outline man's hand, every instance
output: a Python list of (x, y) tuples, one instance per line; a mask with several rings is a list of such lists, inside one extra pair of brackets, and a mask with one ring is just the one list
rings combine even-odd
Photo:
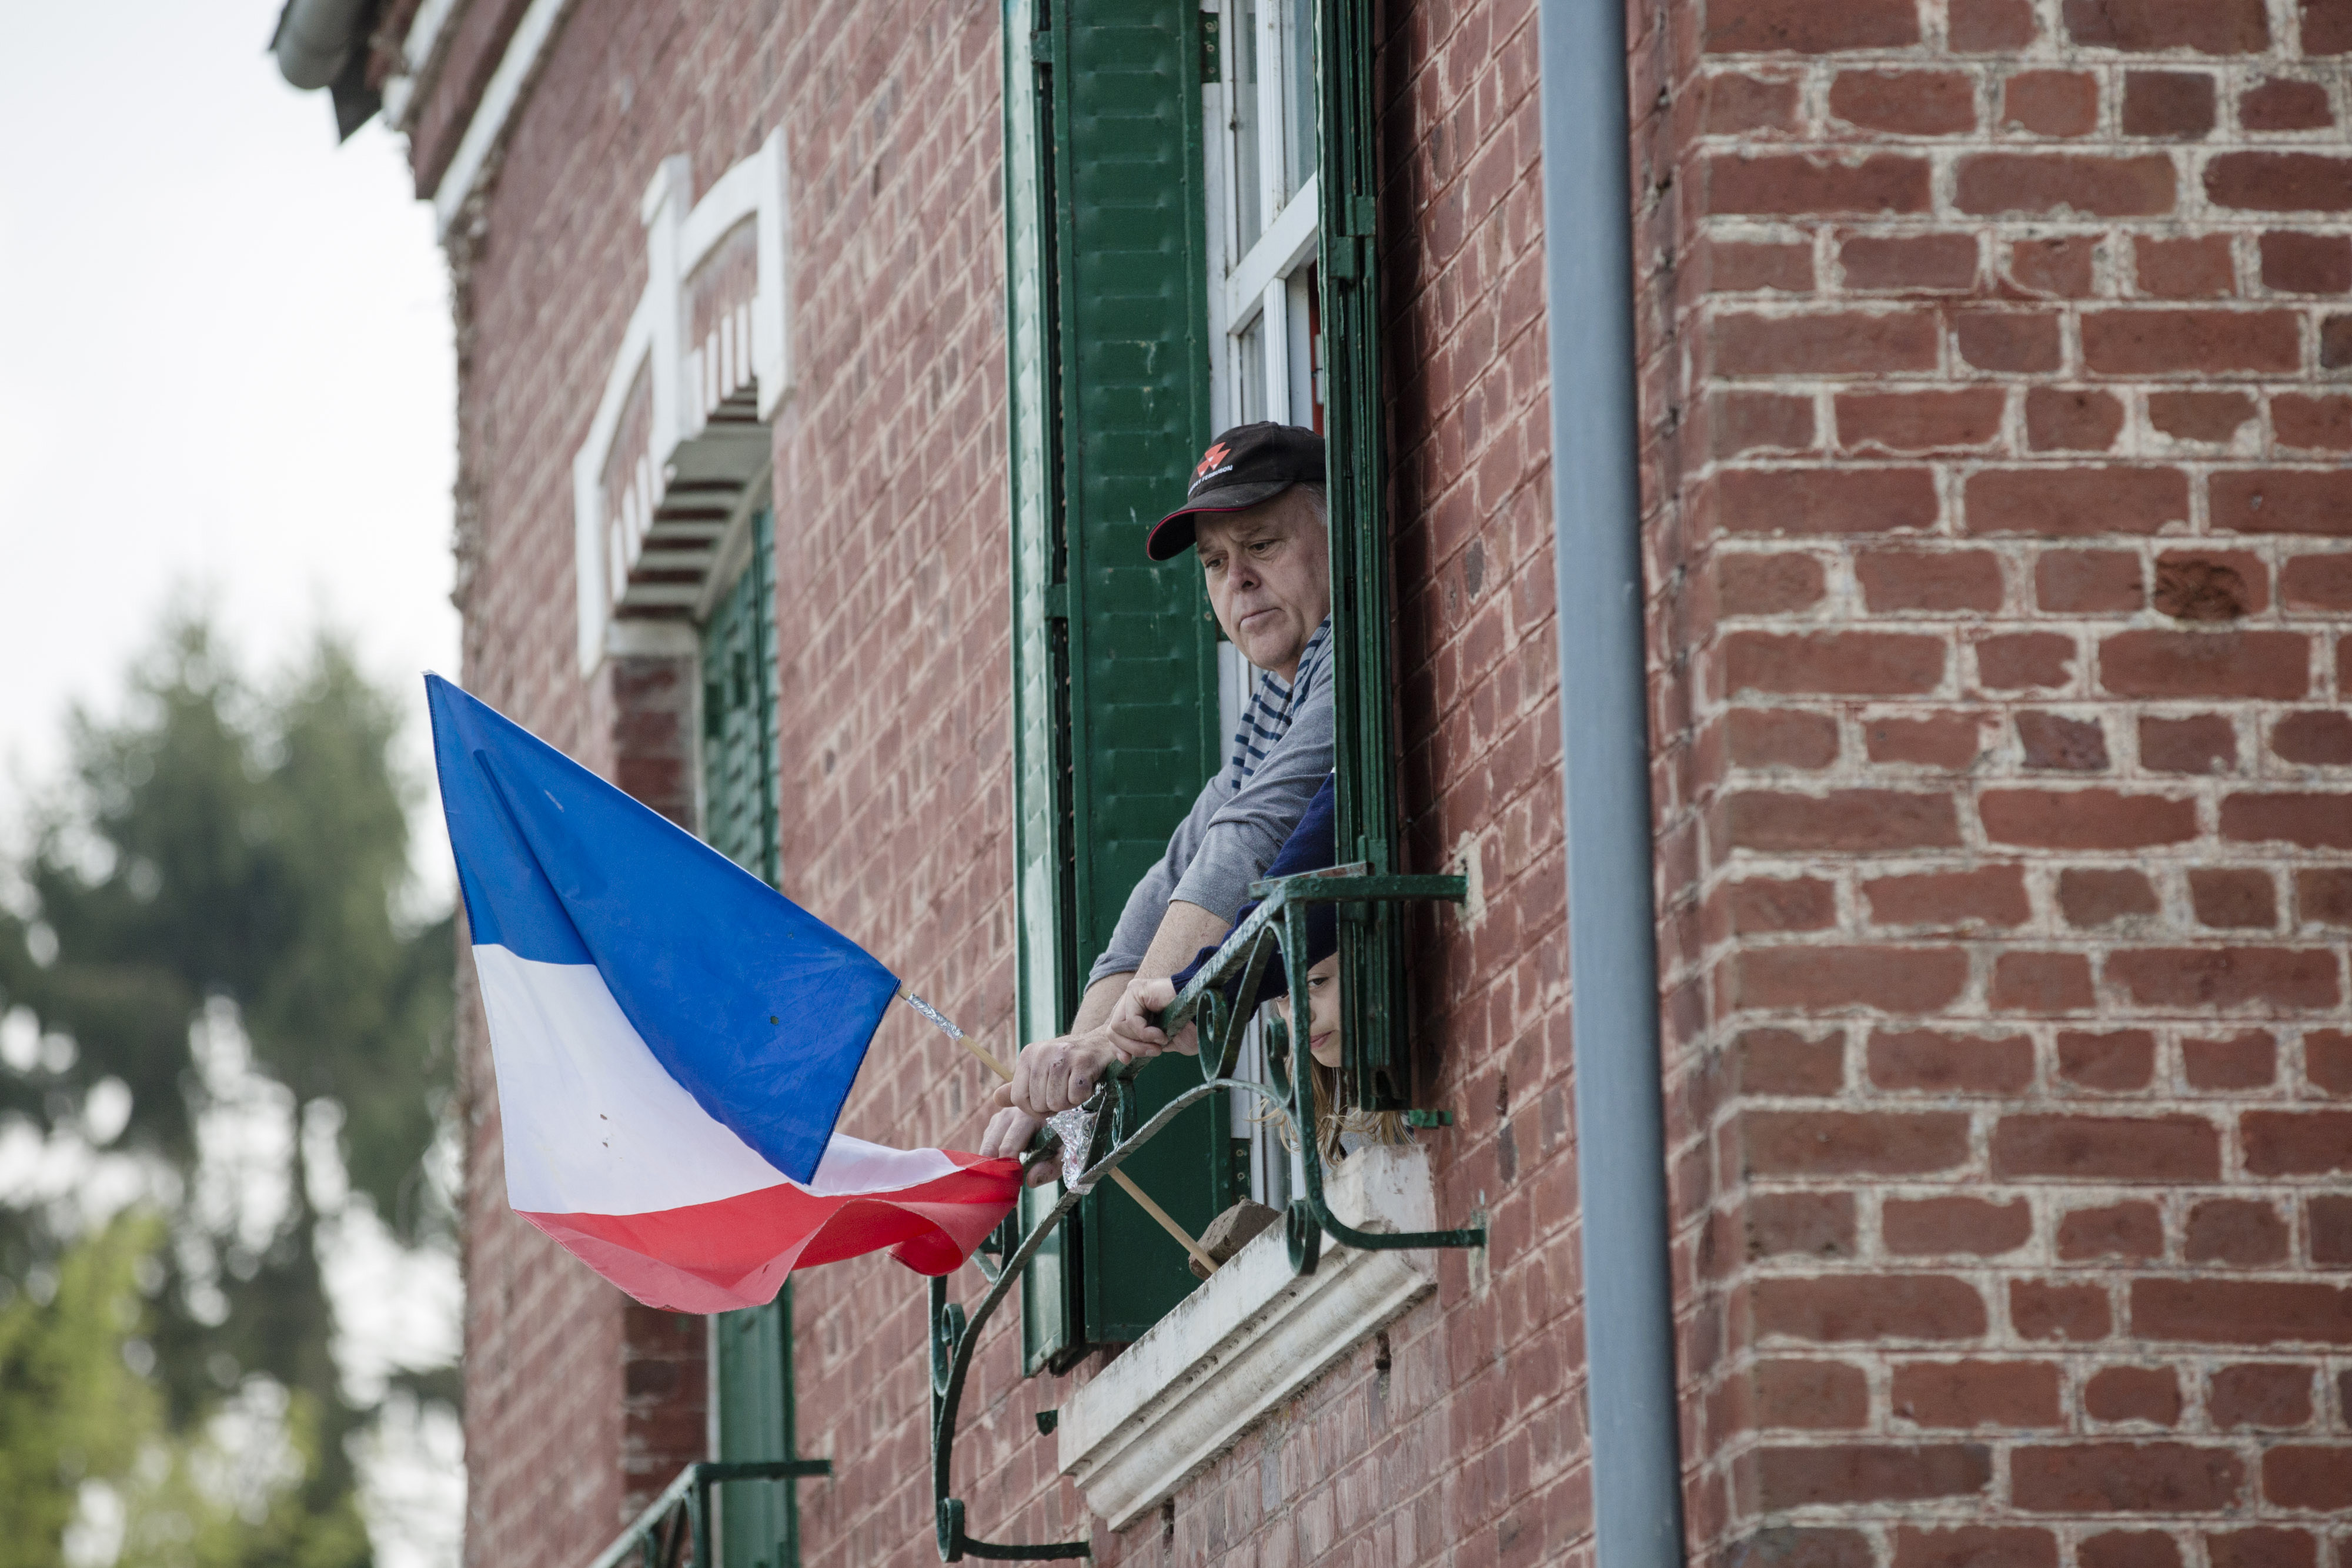
[[(1043, 1124), (1041, 1120), (1008, 1105), (997, 1111), (989, 1123), (979, 1151), (982, 1158), (1022, 1158)], [(1032, 1186), (1043, 1186), (1059, 1177), (1061, 1168), (1058, 1160), (1041, 1160), (1028, 1173), (1025, 1183)]]
[(1197, 1033), (1191, 1019), (1172, 1038), (1148, 1021), (1149, 1014), (1165, 1009), (1174, 999), (1175, 988), (1171, 979), (1165, 977), (1147, 978), (1131, 978), (1114, 1009), (1108, 1027), (1114, 1042), (1128, 1059), (1151, 1056), (1171, 1049), (1188, 1055), (1197, 1053)]
[(1100, 1085), (1110, 1070), (1130, 1060), (1105, 1029), (1032, 1043), (1021, 1051), (1011, 1083), (999, 1090), (996, 1103), (1019, 1109), (1040, 1119), (1086, 1103)]

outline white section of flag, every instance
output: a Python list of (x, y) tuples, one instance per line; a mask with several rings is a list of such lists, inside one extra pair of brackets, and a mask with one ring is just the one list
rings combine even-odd
[[(789, 1179), (710, 1115), (667, 1071), (628, 1020), (593, 965), (553, 964), (521, 958), (500, 945), (473, 947), (493, 1048), (503, 1124), (507, 1187), (510, 1207), (524, 1213), (632, 1215), (692, 1207), (787, 1184)], [(898, 1191), (952, 1174), (958, 1164), (936, 1149), (898, 1150), (835, 1134), (812, 1181), (801, 1189), (826, 1197)]]

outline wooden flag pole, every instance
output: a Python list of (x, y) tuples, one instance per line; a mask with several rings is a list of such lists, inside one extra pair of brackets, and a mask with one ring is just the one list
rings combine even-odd
[[(1163, 1228), (1205, 1270), (1213, 1274), (1220, 1266), (1177, 1221), (1142, 1190), (1124, 1171), (1114, 1166), (1108, 1173), (1119, 1187)], [(968, 1039), (961, 1030), (903, 985), (898, 995), (945, 1031), (973, 1056), (987, 1066), (1003, 1082), (1010, 1082), (1013, 1074), (1000, 1061)]]

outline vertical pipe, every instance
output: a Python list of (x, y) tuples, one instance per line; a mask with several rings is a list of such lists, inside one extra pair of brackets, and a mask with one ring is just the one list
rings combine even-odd
[(1572, 1026), (1597, 1568), (1678, 1568), (1685, 1559), (1663, 1122), (1642, 570), (1624, 0), (1539, 0), (1542, 152), (1559, 636), (1562, 697)]

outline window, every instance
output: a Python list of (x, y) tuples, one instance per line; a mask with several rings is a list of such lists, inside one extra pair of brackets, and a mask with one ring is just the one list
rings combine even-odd
[[(699, 633), (701, 820), (705, 840), (772, 885), (780, 883), (778, 696), (772, 509), (764, 507), (736, 519), (719, 550), (716, 591)], [(791, 1290), (789, 1281), (774, 1302), (712, 1318), (710, 1383), (715, 1459), (795, 1458)], [(734, 1481), (718, 1491), (719, 1555), (724, 1568), (793, 1568), (797, 1563), (797, 1495), (793, 1481)]]
[[(1341, 844), (1386, 869), (1393, 829), (1392, 732), (1387, 717), (1385, 550), (1380, 547), (1377, 356), (1371, 334), (1369, 69), (1345, 74), (1346, 113), (1318, 85), (1316, 31), (1369, 59), (1369, 18), (1334, 18), (1362, 0), (1218, 0), (1215, 10), (1130, 0), (1005, 0), (1007, 213), (1014, 613), (1015, 799), (1021, 1036), (1039, 1040), (1066, 1027), (1127, 896), (1222, 758), (1246, 670), (1221, 643), (1198, 570), (1155, 567), (1141, 556), (1142, 531), (1218, 429), (1256, 417), (1314, 423), (1330, 438)], [(1124, 1195), (1105, 1185), (1023, 1281), (1027, 1368), (1063, 1370), (1093, 1346), (1132, 1341), (1194, 1286), (1182, 1256)], [(1252, 1186), (1248, 1139), (1235, 1140), (1230, 1105), (1213, 1098), (1131, 1158), (1126, 1168), (1194, 1233)], [(1391, 984), (1385, 925), (1349, 924), (1351, 974)], [(1139, 1108), (1146, 1115), (1186, 1085), (1165, 1068), (1138, 1080)], [(1348, 1021), (1351, 1045), (1394, 1015), (1387, 1007)], [(1353, 338), (1344, 344), (1327, 331), (1336, 302)]]

